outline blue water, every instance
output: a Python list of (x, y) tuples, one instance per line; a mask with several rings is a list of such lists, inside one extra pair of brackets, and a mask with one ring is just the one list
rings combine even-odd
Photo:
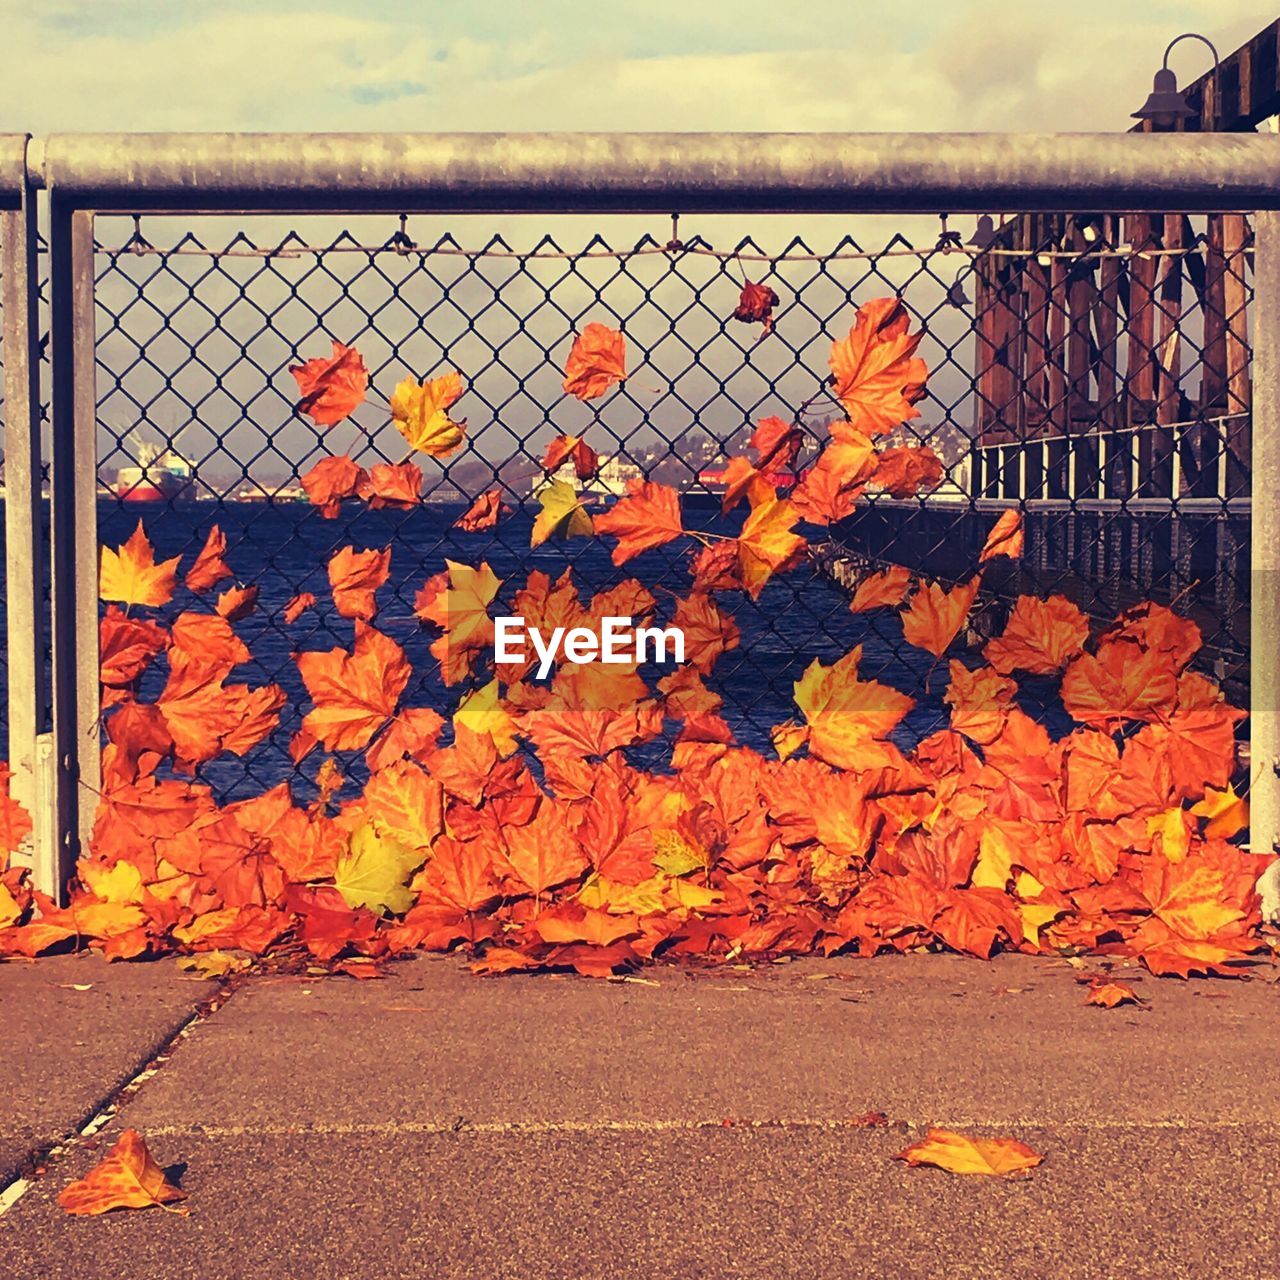
[[(327, 559), (340, 547), (392, 548), (390, 581), (378, 592), (379, 612), (375, 625), (403, 645), (415, 671), (401, 704), (451, 712), (467, 686), (443, 687), (427, 647), (437, 633), (413, 617), (413, 596), (426, 578), (444, 568), (446, 559), (477, 565), (485, 560), (503, 581), (498, 600), (504, 604), (536, 568), (555, 578), (569, 565), (584, 602), (594, 593), (629, 577), (637, 578), (659, 596), (659, 619), (669, 619), (673, 595), (688, 593), (691, 541), (686, 539), (614, 567), (608, 554), (612, 539), (580, 539), (529, 549), (532, 512), (517, 510), (491, 531), (467, 534), (450, 528), (461, 506), (423, 506), (410, 511), (370, 511), (361, 503), (346, 504), (338, 520), (325, 520), (316, 509), (302, 504), (200, 503), (152, 510), (103, 499), (99, 508), (99, 536), (104, 545), (116, 546), (130, 535), (140, 516), (160, 558), (181, 555), (184, 574), (214, 522), (228, 536), (227, 560), (242, 583), (260, 587), (259, 608), (235, 627), (254, 656), (231, 677), (252, 685), (275, 682), (289, 697), (279, 729), (244, 758), (225, 756), (202, 767), (199, 775), (224, 799), (241, 798), (289, 778), (304, 799), (322, 756), (318, 749), (296, 770), (287, 753), (288, 742), (309, 705), (292, 654), (351, 645), (353, 624), (335, 613), (326, 572)], [(807, 565), (771, 581), (755, 603), (734, 592), (720, 596), (721, 607), (731, 611), (742, 633), (741, 646), (723, 657), (706, 682), (724, 697), (723, 715), (741, 743), (771, 754), (770, 727), (796, 715), (792, 686), (814, 657), (830, 662), (858, 643), (864, 646), (862, 673), (893, 685), (919, 700), (894, 737), (905, 749), (945, 722), (945, 663), (923, 684), (933, 659), (902, 642), (900, 625), (892, 611), (854, 616), (843, 593)], [(741, 516), (686, 510), (686, 524), (723, 533), (736, 533)], [(290, 627), (279, 616), (290, 596), (310, 590), (318, 603)], [(632, 751), (635, 763), (657, 769), (669, 758), (669, 745), (660, 741)], [(210, 609), (217, 593), (201, 599), (182, 588), (162, 616), (171, 618), (180, 608)], [(156, 697), (167, 674), (161, 661), (144, 679), (141, 697)], [(343, 760), (354, 781), (363, 775), (359, 759)], [(664, 670), (652, 665), (643, 672), (652, 685)]]

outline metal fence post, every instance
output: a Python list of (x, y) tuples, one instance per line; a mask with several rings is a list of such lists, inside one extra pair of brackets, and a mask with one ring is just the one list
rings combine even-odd
[(3, 281), (5, 431), (4, 440), (9, 763), (12, 770), (11, 794), (30, 812), (34, 827), (29, 848), (19, 855), (31, 865), (35, 885), (50, 892), (58, 882), (42, 768), (48, 757), (48, 739), (43, 734), (49, 709), (45, 667), (44, 548), (41, 487), (38, 265), (36, 197), (25, 178), (27, 134), (5, 138), (3, 144), (17, 179), (12, 201), (0, 211), (0, 246)]
[(98, 560), (96, 492), (96, 419), (93, 213), (66, 205), (50, 183), (50, 265), (52, 450), (51, 503), (54, 774), (53, 799), (59, 890), (64, 890), (92, 827), (99, 785)]
[(1280, 837), (1280, 679), (1280, 212), (1268, 211), (1255, 215), (1254, 336), (1251, 531), (1251, 705), (1250, 710), (1251, 846), (1256, 852), (1271, 853)]

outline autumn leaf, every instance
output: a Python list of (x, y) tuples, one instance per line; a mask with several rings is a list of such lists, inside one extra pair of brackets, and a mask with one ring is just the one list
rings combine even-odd
[(390, 548), (359, 551), (348, 545), (336, 552), (328, 561), (328, 575), (336, 608), (340, 616), (371, 621), (377, 612), (375, 593), (386, 581), (389, 575), (391, 552)]
[(248, 616), (255, 610), (260, 590), (256, 584), (241, 588), (233, 588), (220, 593), (216, 605), (217, 613), (229, 622), (239, 621)]
[(880, 434), (920, 415), (914, 404), (923, 397), (928, 374), (925, 362), (914, 355), (923, 333), (909, 334), (910, 318), (900, 298), (888, 297), (874, 300), (859, 308), (856, 321), (847, 338), (833, 344), (830, 361), (833, 378), (833, 394), (840, 401), (852, 426), (868, 434)]
[(201, 593), (209, 590), (223, 580), (235, 576), (223, 558), (227, 549), (227, 539), (216, 523), (211, 528), (204, 545), (184, 580), (187, 588), (194, 592)]
[(58, 1194), (58, 1203), (66, 1212), (76, 1215), (98, 1215), (118, 1208), (137, 1209), (168, 1205), (186, 1198), (186, 1193), (168, 1180), (163, 1169), (153, 1159), (140, 1133), (129, 1127), (123, 1131), (104, 1159), (81, 1179), (69, 1184)]
[(879, 455), (871, 481), (897, 500), (914, 496), (922, 490), (931, 490), (939, 484), (943, 475), (942, 462), (930, 447), (923, 446), (902, 446), (883, 450)]
[(316, 602), (316, 598), (312, 592), (302, 592), (291, 597), (282, 610), (282, 616), (286, 624), (292, 624), (306, 611), (314, 606)]
[(1023, 554), (1024, 544), (1024, 527), (1022, 512), (1014, 507), (1002, 512), (988, 535), (979, 556), (979, 564), (1001, 556), (1019, 558)]
[(420, 383), (412, 376), (402, 380), (393, 392), (390, 403), (392, 420), (411, 447), (432, 457), (446, 457), (460, 446), (464, 438), (465, 424), (453, 421), (446, 412), (463, 392), (461, 376), (456, 372), (450, 372), (438, 378), (425, 380)]
[(1177, 673), (1168, 654), (1155, 649), (1144, 652), (1132, 643), (1116, 642), (1100, 645), (1096, 654), (1081, 654), (1071, 661), (1062, 679), (1061, 694), (1064, 707), (1077, 721), (1101, 728), (1118, 728), (1126, 721), (1152, 721), (1165, 719), (1175, 711), (1178, 691)]
[(454, 722), (478, 734), (482, 734), (491, 738), (500, 755), (506, 756), (516, 749), (515, 720), (501, 703), (498, 683), (495, 679), (480, 689), (474, 690), (462, 699), (454, 716)]
[(795, 685), (795, 699), (809, 727), (808, 741), (810, 752), (838, 768), (858, 769), (880, 758), (876, 752), (866, 749), (874, 740), (886, 738), (915, 703), (910, 697), (878, 682), (860, 680), (858, 672), (863, 647), (858, 646), (828, 668), (815, 658)]
[(930, 1165), (954, 1174), (1000, 1176), (1023, 1172), (1039, 1165), (1045, 1157), (1019, 1141), (1010, 1138), (976, 1139), (948, 1130), (932, 1127), (923, 1140), (913, 1144), (893, 1157), (913, 1166)]
[(339, 859), (334, 877), (334, 885), (350, 908), (366, 908), (380, 916), (388, 913), (403, 914), (412, 905), (414, 897), (408, 886), (409, 878), (425, 857), (423, 851), (402, 843), (388, 835), (381, 835), (369, 824), (358, 828), (352, 835), (349, 848)]
[(733, 319), (747, 323), (762, 323), (764, 334), (770, 333), (773, 328), (773, 308), (779, 305), (779, 298), (776, 292), (768, 285), (746, 281), (742, 287), (738, 304), (732, 315)]
[(616, 536), (618, 540), (612, 551), (612, 560), (615, 566), (620, 566), (635, 556), (671, 541), (683, 534), (679, 497), (675, 490), (659, 483), (641, 479), (628, 481), (627, 495), (594, 519), (595, 532)]
[(577, 536), (590, 536), (595, 526), (581, 499), (571, 484), (558, 480), (552, 480), (540, 488), (537, 495), (541, 509), (533, 523), (530, 546), (538, 547), (550, 539), (565, 540)]
[(1128, 1003), (1138, 1005), (1143, 1003), (1141, 999), (1131, 987), (1124, 983), (1109, 981), (1092, 985), (1084, 1002), (1087, 1005), (1097, 1006), (1109, 1009)]
[(959, 632), (977, 596), (981, 578), (975, 576), (968, 582), (948, 589), (937, 583), (920, 584), (908, 607), (901, 612), (904, 639), (909, 643), (941, 658)]
[(454, 523), (453, 527), (466, 532), (479, 532), (494, 528), (497, 524), (500, 517), (507, 509), (502, 502), (501, 490), (495, 488), (479, 495), (468, 508)]
[(100, 570), (100, 598), (128, 604), (158, 607), (170, 602), (176, 586), (176, 574), (181, 556), (156, 563), (153, 549), (139, 520), (136, 530), (127, 541), (116, 550), (102, 547)]
[(1233, 787), (1228, 785), (1223, 791), (1210, 786), (1206, 787), (1204, 797), (1190, 808), (1190, 814), (1207, 819), (1204, 831), (1205, 838), (1229, 840), (1249, 826), (1249, 811), (1247, 799), (1237, 795)]
[(325, 653), (302, 653), (296, 659), (300, 674), (315, 705), (304, 717), (302, 729), (328, 750), (346, 750), (364, 747), (395, 713), (397, 702), (412, 673), (399, 644), (357, 619), (354, 648), (350, 653), (338, 647)]
[(355, 349), (333, 339), (331, 356), (312, 359), (301, 365), (289, 367), (289, 371), (297, 382), (302, 397), (295, 409), (311, 418), (317, 425), (330, 426), (342, 420), (364, 401), (367, 392), (369, 376), (362, 357)]
[(1089, 634), (1088, 619), (1074, 603), (1059, 594), (1045, 600), (1023, 595), (1018, 597), (1002, 635), (988, 642), (984, 650), (987, 661), (1004, 676), (1018, 669), (1033, 674), (1051, 674), (1060, 670), (1071, 658), (1080, 653)]
[[(13, 853), (19, 849), (23, 841), (33, 828), (31, 816), (10, 794), (10, 781), (12, 774), (7, 763), (0, 762), (0, 855)], [(4, 857), (0, 856), (0, 869), (4, 864)]]
[(420, 467), (409, 461), (396, 464), (381, 463), (372, 467), (362, 481), (357, 481), (356, 494), (367, 501), (370, 508), (374, 510), (385, 508), (408, 510), (420, 504), (423, 475)]
[(737, 540), (738, 570), (744, 588), (752, 600), (756, 599), (773, 574), (787, 567), (798, 559), (807, 544), (804, 538), (791, 531), (800, 515), (789, 500), (774, 497), (754, 507), (745, 522)]
[(310, 502), (319, 508), (323, 517), (327, 519), (335, 518), (340, 514), (342, 501), (355, 497), (367, 481), (367, 473), (348, 456), (332, 456), (320, 459), (301, 480), (301, 485), (307, 493)]
[(566, 461), (572, 461), (576, 476), (581, 480), (587, 480), (595, 474), (598, 466), (598, 454), (580, 436), (560, 435), (550, 443), (542, 461), (542, 468), (549, 473), (557, 471)]
[(902, 603), (911, 582), (911, 572), (904, 566), (894, 565), (884, 570), (866, 575), (860, 580), (851, 600), (850, 609), (855, 614), (885, 607), (896, 607)]
[(563, 387), (565, 392), (585, 401), (601, 397), (615, 384), (626, 379), (624, 338), (621, 333), (596, 322), (588, 323), (575, 339), (566, 363)]
[(757, 466), (762, 471), (777, 471), (791, 467), (798, 457), (803, 441), (803, 435), (795, 424), (775, 416), (760, 419), (748, 442), (758, 455)]

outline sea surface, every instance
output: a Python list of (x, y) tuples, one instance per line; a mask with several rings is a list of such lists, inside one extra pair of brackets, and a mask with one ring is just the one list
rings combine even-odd
[[(309, 704), (293, 655), (298, 652), (351, 646), (353, 624), (336, 613), (326, 572), (328, 558), (341, 547), (392, 548), (390, 581), (378, 592), (379, 612), (375, 625), (402, 644), (416, 670), (401, 705), (433, 707), (447, 716), (468, 686), (443, 687), (427, 647), (438, 632), (420, 624), (413, 614), (413, 597), (425, 579), (452, 561), (473, 565), (488, 564), (503, 582), (498, 603), (506, 602), (536, 568), (555, 578), (570, 566), (582, 600), (627, 578), (637, 578), (659, 598), (659, 619), (669, 619), (675, 597), (689, 592), (691, 538), (642, 554), (618, 569), (609, 559), (613, 539), (583, 538), (529, 548), (533, 511), (518, 508), (490, 531), (466, 534), (451, 527), (462, 506), (425, 505), (409, 511), (371, 511), (361, 503), (346, 503), (338, 519), (328, 520), (307, 504), (207, 502), (169, 506), (130, 506), (106, 498), (99, 503), (99, 541), (114, 548), (125, 540), (141, 520), (159, 558), (181, 555), (184, 574), (215, 523), (228, 537), (227, 559), (241, 584), (260, 587), (258, 609), (235, 627), (253, 655), (231, 678), (253, 686), (274, 681), (289, 697), (279, 729), (242, 759), (228, 755), (201, 767), (200, 776), (224, 799), (242, 798), (288, 778), (304, 800), (322, 756), (318, 749), (295, 769), (286, 747)], [(894, 612), (852, 615), (844, 592), (807, 565), (772, 580), (755, 603), (734, 592), (719, 597), (741, 628), (741, 646), (723, 656), (706, 683), (724, 697), (722, 714), (741, 743), (769, 754), (771, 726), (798, 716), (793, 700), (794, 684), (814, 657), (829, 663), (862, 644), (862, 676), (887, 682), (918, 700), (893, 737), (904, 750), (945, 722), (946, 665), (905, 644)], [(685, 512), (686, 526), (715, 533), (736, 534), (742, 516), (710, 510)], [(646, 768), (664, 768), (670, 745), (661, 741), (632, 750), (631, 759)], [(317, 605), (289, 626), (280, 617), (287, 600), (304, 590), (315, 594)], [(161, 616), (171, 619), (179, 609), (209, 610), (214, 600), (181, 589)], [(159, 661), (143, 681), (141, 696), (148, 700), (160, 692), (166, 665)], [(363, 776), (360, 760), (343, 760), (354, 781)], [(664, 671), (652, 663), (643, 672), (652, 684)]]

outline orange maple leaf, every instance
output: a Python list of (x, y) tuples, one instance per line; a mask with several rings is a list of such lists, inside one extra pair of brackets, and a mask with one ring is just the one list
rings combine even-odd
[(884, 757), (869, 744), (888, 736), (914, 704), (914, 699), (886, 685), (859, 679), (858, 672), (863, 647), (857, 646), (828, 668), (815, 658), (795, 686), (795, 699), (809, 727), (808, 739), (810, 752), (838, 768), (855, 770), (868, 767)]
[(306, 611), (314, 606), (316, 602), (316, 596), (310, 592), (302, 592), (291, 597), (282, 610), (282, 617), (287, 624), (291, 624)]
[(764, 334), (770, 333), (773, 328), (773, 308), (779, 305), (779, 297), (771, 287), (762, 283), (747, 281), (742, 286), (738, 303), (732, 315), (733, 319), (747, 323), (762, 323)]
[(940, 659), (957, 635), (976, 599), (981, 579), (975, 575), (970, 581), (948, 589), (937, 583), (921, 584), (908, 606), (901, 614), (904, 640)]
[(324, 652), (302, 653), (296, 659), (300, 674), (315, 705), (304, 717), (303, 730), (330, 751), (364, 747), (395, 713), (397, 703), (412, 673), (399, 644), (358, 619), (355, 624), (355, 643), (351, 653), (339, 648)]
[(100, 580), (100, 595), (102, 599), (124, 603), (157, 607), (169, 603), (176, 587), (176, 574), (180, 556), (156, 564), (153, 548), (139, 520), (136, 530), (124, 544), (114, 551), (105, 547), (101, 549)]
[(216, 605), (217, 612), (229, 622), (239, 621), (252, 613), (256, 607), (260, 589), (256, 584), (241, 588), (231, 588), (219, 595)]
[(904, 566), (894, 565), (884, 570), (866, 575), (859, 582), (850, 603), (851, 612), (860, 613), (883, 607), (895, 607), (901, 604), (911, 581), (910, 571)]
[(1024, 523), (1021, 511), (1015, 508), (1010, 508), (1002, 513), (988, 535), (979, 556), (979, 564), (1001, 556), (1017, 558), (1023, 554), (1024, 546)]
[(722, 654), (739, 646), (740, 630), (731, 616), (721, 611), (708, 593), (694, 591), (688, 597), (679, 599), (671, 624), (683, 632), (685, 646), (684, 653), (686, 661), (704, 675), (708, 674)]
[(355, 497), (367, 480), (366, 472), (348, 456), (332, 456), (321, 459), (300, 479), (311, 503), (319, 507), (324, 518), (331, 519), (340, 515), (342, 501)]
[(335, 605), (340, 616), (371, 621), (377, 612), (375, 593), (386, 581), (389, 575), (391, 552), (390, 548), (359, 551), (348, 545), (336, 552), (328, 561), (328, 575)]
[(466, 532), (477, 532), (495, 528), (500, 517), (507, 509), (503, 504), (501, 490), (496, 488), (480, 494), (467, 509), (454, 523), (453, 527)]
[(599, 456), (580, 436), (561, 435), (554, 439), (549, 445), (542, 461), (543, 470), (554, 473), (567, 460), (571, 460), (578, 478), (584, 480), (591, 478), (597, 470)]
[(999, 673), (1007, 675), (1019, 669), (1034, 674), (1051, 674), (1058, 671), (1073, 657), (1081, 652), (1089, 634), (1089, 620), (1074, 603), (1059, 594), (1044, 600), (1026, 595), (1018, 597), (1002, 635), (988, 642), (984, 649), (985, 658)]
[(357, 495), (368, 502), (371, 509), (391, 508), (396, 509), (411, 509), (421, 502), (422, 469), (410, 461), (397, 464), (380, 463), (372, 467), (363, 482), (357, 484)]
[(659, 483), (641, 479), (629, 480), (627, 494), (610, 509), (594, 518), (596, 532), (611, 534), (619, 539), (612, 552), (612, 562), (618, 567), (638, 554), (665, 544), (684, 534), (679, 498), (675, 490)]
[(185, 586), (194, 592), (200, 593), (209, 590), (220, 582), (235, 575), (223, 559), (227, 548), (227, 541), (219, 526), (215, 523), (210, 530), (205, 543), (185, 578)]
[(626, 380), (625, 345), (622, 333), (597, 322), (588, 323), (575, 339), (566, 363), (563, 385), (565, 392), (585, 401), (597, 398), (607, 392), (614, 384)]
[(117, 1208), (138, 1209), (168, 1205), (186, 1198), (186, 1193), (169, 1181), (164, 1171), (153, 1159), (140, 1133), (128, 1127), (103, 1159), (81, 1179), (68, 1184), (58, 1195), (58, 1202), (68, 1213), (78, 1215), (98, 1215)]
[(738, 573), (744, 588), (752, 600), (756, 599), (773, 574), (789, 567), (798, 560), (807, 544), (803, 537), (791, 531), (800, 516), (790, 500), (770, 497), (754, 507), (744, 523), (737, 541)]
[(954, 1174), (998, 1176), (1018, 1173), (1038, 1166), (1045, 1157), (1019, 1141), (1010, 1138), (978, 1139), (939, 1128), (931, 1128), (924, 1139), (894, 1156), (911, 1166), (930, 1165)]
[(921, 490), (931, 490), (941, 482), (944, 467), (935, 452), (926, 445), (916, 446), (903, 446), (886, 449), (880, 453), (871, 482), (879, 486), (893, 498), (904, 499), (915, 495)]
[(342, 420), (364, 401), (367, 392), (369, 376), (362, 357), (355, 349), (333, 340), (333, 351), (330, 357), (315, 358), (297, 366), (291, 366), (289, 370), (297, 382), (302, 397), (297, 406), (297, 411), (311, 417), (320, 426), (330, 426)]
[(1091, 985), (1084, 1004), (1110, 1009), (1126, 1003), (1138, 1005), (1143, 1003), (1132, 987), (1124, 983), (1109, 981)]
[(858, 310), (855, 324), (846, 339), (834, 343), (830, 357), (834, 393), (854, 426), (868, 434), (881, 434), (919, 415), (914, 403), (923, 397), (928, 374), (925, 362), (914, 355), (923, 333), (909, 334), (910, 317), (899, 297), (885, 297), (868, 302)]
[(1165, 719), (1175, 711), (1178, 691), (1177, 674), (1170, 655), (1155, 649), (1143, 652), (1135, 643), (1120, 641), (1100, 645), (1096, 654), (1081, 654), (1068, 665), (1061, 684), (1061, 696), (1065, 709), (1077, 720), (1098, 728), (1118, 728), (1126, 721), (1152, 721)]

